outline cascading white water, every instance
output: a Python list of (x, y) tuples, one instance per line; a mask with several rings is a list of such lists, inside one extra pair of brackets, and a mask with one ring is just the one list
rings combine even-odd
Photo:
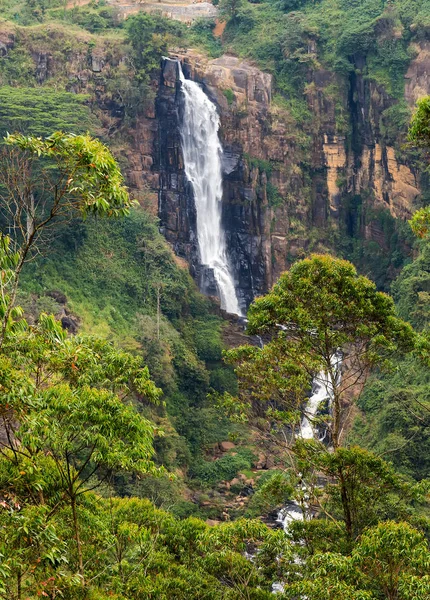
[[(330, 403), (333, 398), (334, 391), (333, 387), (336, 382), (332, 382), (328, 373), (323, 371), (314, 377), (313, 384), (312, 394), (306, 405), (305, 414), (302, 420), (300, 428), (300, 437), (303, 439), (314, 439), (316, 432), (313, 425), (313, 421), (322, 402), (328, 399)], [(278, 514), (277, 522), (282, 523), (284, 530), (287, 531), (290, 523), (299, 520), (303, 520), (304, 517), (302, 509), (298, 504), (292, 502), (287, 506), (280, 510)], [(331, 363), (336, 381), (341, 375), (340, 369), (342, 361), (341, 352), (336, 352), (331, 357)], [(323, 441), (324, 437), (319, 440)]]
[(222, 178), (221, 160), (222, 148), (218, 135), (220, 122), (216, 108), (196, 82), (185, 79), (180, 63), (178, 63), (179, 75), (184, 96), (184, 113), (180, 131), (185, 171), (186, 175), (193, 187), (196, 208), (197, 226), (197, 233), (201, 263), (212, 269), (219, 293), (222, 308), (232, 314), (241, 314), (232, 273), (227, 254), (225, 234), (221, 222)]
[(314, 439), (314, 430), (312, 421), (316, 414), (320, 405), (326, 398), (330, 396), (328, 388), (329, 381), (325, 373), (321, 372), (318, 376), (314, 378), (313, 385), (312, 395), (309, 399), (306, 405), (305, 414), (302, 420), (300, 430), (300, 436), (304, 439)]
[[(323, 401), (327, 399), (332, 400), (334, 392), (333, 385), (337, 382), (332, 382), (328, 373), (322, 371), (314, 378), (313, 383), (312, 395), (309, 399), (306, 405), (305, 414), (301, 423), (300, 436), (304, 439), (312, 439), (316, 436), (312, 421), (316, 415), (319, 408)], [(337, 352), (331, 356), (331, 364), (335, 375), (336, 381), (340, 376), (341, 354)]]

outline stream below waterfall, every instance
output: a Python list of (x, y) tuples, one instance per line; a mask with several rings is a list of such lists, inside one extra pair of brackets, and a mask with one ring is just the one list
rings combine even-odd
[[(333, 383), (328, 374), (322, 371), (313, 379), (312, 389), (312, 394), (307, 402), (304, 415), (302, 419), (299, 434), (302, 439), (314, 439), (318, 433), (318, 429), (313, 423), (320, 407), (327, 399), (330, 403), (333, 397)], [(305, 517), (302, 507), (294, 501), (289, 501), (278, 513), (276, 522), (282, 525), (285, 532), (287, 532), (290, 524), (295, 521), (303, 521)], [(342, 357), (340, 352), (335, 352), (331, 358), (331, 363), (334, 368), (336, 382), (341, 375), (341, 369)], [(272, 585), (272, 593), (282, 593), (284, 590), (283, 583), (277, 582)], [(320, 441), (324, 440), (326, 433), (321, 437)]]
[(197, 235), (201, 264), (212, 271), (221, 302), (221, 307), (229, 313), (241, 315), (233, 274), (227, 251), (226, 239), (222, 224), (222, 164), (221, 159), (223, 151), (218, 135), (220, 122), (216, 107), (210, 100), (198, 83), (184, 78), (180, 62), (178, 60), (179, 77), (184, 98), (184, 111), (180, 130), (185, 173), (193, 188), (196, 211)]
[[(301, 423), (299, 436), (303, 439), (313, 439), (318, 436), (318, 428), (314, 424), (314, 420), (317, 415), (319, 409), (324, 401), (332, 402), (334, 391), (333, 387), (335, 382), (331, 381), (329, 374), (322, 371), (314, 377), (312, 385), (312, 394), (306, 404), (305, 411)], [(286, 531), (290, 523), (294, 521), (304, 519), (302, 508), (296, 502), (291, 502), (280, 510), (276, 521), (281, 524)], [(341, 374), (340, 372), (342, 359), (340, 352), (335, 352), (331, 358), (331, 363), (334, 370), (336, 382)], [(318, 437), (319, 441), (324, 441), (326, 434), (325, 430), (322, 436)]]

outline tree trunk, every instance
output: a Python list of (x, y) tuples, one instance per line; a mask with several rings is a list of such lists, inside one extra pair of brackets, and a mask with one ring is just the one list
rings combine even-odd
[(72, 494), (70, 496), (71, 500), (71, 504), (73, 519), (73, 523), (77, 548), (78, 560), (79, 568), (79, 572), (82, 578), (82, 585), (84, 585), (84, 572), (82, 552), (78, 521), (76, 507), (76, 497)]
[(352, 518), (350, 502), (348, 496), (344, 475), (341, 467), (339, 467), (338, 472), (342, 504), (347, 535), (350, 541), (352, 542), (353, 538)]

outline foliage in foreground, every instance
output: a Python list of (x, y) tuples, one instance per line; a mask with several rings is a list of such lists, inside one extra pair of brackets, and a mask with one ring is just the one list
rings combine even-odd
[[(193, 517), (180, 521), (167, 512), (155, 508), (148, 500), (114, 498), (110, 484), (113, 471), (134, 471), (139, 476), (158, 471), (151, 461), (153, 435), (161, 433), (138, 413), (133, 403), (158, 402), (160, 393), (140, 360), (100, 340), (83, 336), (68, 336), (53, 318), (42, 314), (32, 327), (21, 320), (9, 323), (1, 356), (1, 416), (5, 433), (0, 451), (1, 536), (0, 597), (17, 600), (44, 595), (69, 599), (97, 598), (179, 600), (270, 600), (272, 582), (283, 581), (286, 597), (313, 591), (315, 598), (335, 599), (349, 589), (352, 598), (392, 598), (393, 589), (402, 600), (411, 589), (419, 600), (427, 598), (426, 546), (421, 533), (407, 524), (377, 523), (389, 515), (390, 503), (396, 505), (396, 488), (405, 496), (407, 488), (382, 461), (363, 451), (338, 449), (333, 455), (315, 447), (301, 448), (300, 464), (304, 481), (313, 467), (333, 479), (342, 465), (346, 486), (327, 486), (326, 517), (304, 522), (289, 538), (282, 530), (272, 531), (259, 521), (241, 520), (212, 527)], [(377, 527), (361, 533), (364, 527), (375, 523), (366, 519), (353, 530), (362, 534), (351, 544), (339, 508), (342, 489), (347, 490), (355, 518), (373, 514)], [(401, 572), (393, 587), (386, 588), (386, 556), (402, 556), (391, 568)], [(323, 587), (321, 565), (330, 564)], [(256, 552), (252, 562), (245, 556), (246, 550)], [(331, 553), (327, 553), (327, 540), (331, 540)], [(99, 488), (101, 496), (96, 496), (92, 489)]]
[(305, 595), (313, 600), (372, 600), (383, 598), (389, 600), (425, 600), (430, 597), (430, 549), (423, 535), (405, 523), (386, 522), (366, 531), (350, 555), (346, 556), (333, 553), (317, 554), (309, 561), (304, 578), (294, 584), (287, 586), (284, 598), (296, 598)]
[(153, 383), (142, 361), (104, 341), (83, 336), (68, 336), (54, 318), (42, 314), (34, 327), (21, 320), (9, 321), (0, 358), (0, 370), (2, 436), (0, 447), (0, 559), (0, 596), (9, 600), (40, 596), (72, 598), (97, 597), (138, 598), (238, 598), (244, 591), (256, 600), (268, 598), (267, 583), (257, 567), (242, 556), (248, 541), (262, 544), (262, 557), (269, 555), (274, 566), (276, 554), (287, 541), (258, 522), (244, 521), (213, 530), (199, 520), (189, 519), (180, 523), (167, 513), (157, 510), (146, 500), (103, 499), (94, 495), (91, 489), (100, 488), (110, 497), (110, 481), (114, 471), (133, 472), (138, 476), (163, 472), (152, 463), (154, 436), (162, 433), (136, 410), (135, 403), (157, 403), (161, 392)]
[[(247, 419), (259, 432), (260, 438), (286, 461), (293, 476), (293, 488), (300, 490), (295, 495), (305, 513), (312, 516), (312, 506), (327, 517), (344, 521), (347, 547), (357, 540), (365, 527), (390, 517), (390, 501), (382, 506), (371, 481), (378, 481), (381, 490), (385, 487), (386, 501), (390, 494), (412, 495), (384, 462), (359, 448), (342, 448), (343, 436), (354, 398), (351, 394), (361, 390), (372, 368), (393, 369), (399, 357), (412, 354), (417, 346), (417, 335), (409, 324), (397, 316), (392, 298), (376, 290), (376, 286), (366, 277), (359, 275), (351, 263), (328, 256), (314, 255), (296, 263), (283, 274), (270, 293), (256, 300), (250, 307), (248, 329), (252, 333), (266, 336), (265, 347), (243, 346), (227, 352), (227, 359), (235, 365), (239, 381), (239, 399), (224, 394), (223, 404), (238, 418)], [(306, 393), (313, 378), (319, 385), (325, 385), (330, 399), (329, 406), (320, 406), (316, 415), (307, 415), (316, 439), (302, 439), (301, 421), (306, 410)], [(323, 492), (319, 489), (318, 475), (327, 479)]]
[(44, 138), (16, 133), (7, 135), (1, 157), (0, 188), (0, 217), (2, 248), (2, 260), (8, 262), (7, 273), (0, 283), (2, 293), (0, 303), (1, 328), (0, 345), (3, 344), (9, 319), (14, 308), (21, 272), (25, 263), (31, 258), (48, 231), (60, 221), (67, 221), (75, 214), (114, 217), (127, 215), (132, 203), (118, 165), (107, 146), (88, 134), (82, 135), (67, 134), (60, 131)]

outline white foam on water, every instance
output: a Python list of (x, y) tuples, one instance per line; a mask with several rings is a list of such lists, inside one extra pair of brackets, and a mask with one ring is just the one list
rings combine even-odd
[(185, 172), (193, 187), (197, 221), (197, 234), (201, 263), (212, 269), (219, 293), (222, 308), (232, 314), (241, 314), (231, 267), (227, 252), (225, 233), (222, 226), (221, 212), (222, 206), (222, 174), (221, 159), (223, 151), (218, 134), (220, 122), (216, 108), (201, 88), (199, 84), (184, 77), (180, 63), (178, 61), (179, 76), (184, 97), (184, 112), (180, 130)]

